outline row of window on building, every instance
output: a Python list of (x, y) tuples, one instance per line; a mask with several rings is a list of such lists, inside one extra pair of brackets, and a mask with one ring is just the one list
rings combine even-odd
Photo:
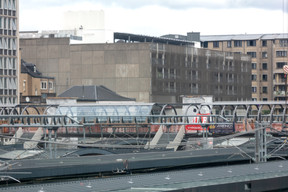
[[(276, 51), (276, 57), (287, 57), (287, 51)], [(257, 53), (255, 52), (247, 52), (248, 55), (252, 57), (250, 58), (256, 58), (257, 57)], [(268, 58), (268, 56), (267, 52), (262, 52), (262, 58)]]
[(15, 50), (17, 49), (17, 39), (15, 38), (7, 38), (3, 37), (5, 38), (0, 37), (0, 49), (4, 49)]
[(16, 0), (0, 0), (0, 9), (5, 9), (16, 10)]
[(0, 29), (15, 30), (17, 29), (17, 20), (14, 18), (4, 17), (0, 17)]
[(0, 96), (0, 105), (4, 105), (2, 104), (9, 105), (13, 105), (17, 104), (17, 97), (13, 96), (15, 97), (6, 97)]
[(0, 69), (5, 69), (3, 70), (8, 69), (16, 70), (17, 68), (17, 60), (16, 58), (12, 58), (11, 56), (11, 58), (7, 57), (3, 58), (4, 57), (0, 57)]
[[(246, 42), (247, 47), (257, 46), (255, 45), (257, 45), (257, 41), (255, 40), (249, 40), (245, 41), (241, 40), (236, 40), (232, 41), (227, 41), (227, 48), (231, 48), (233, 43), (234, 43), (234, 47), (241, 47), (243, 46), (243, 42)], [(280, 47), (287, 47), (288, 45), (288, 40), (286, 39), (280, 39), (279, 42)], [(214, 41), (213, 44), (213, 48), (219, 48), (220, 46), (220, 41)], [(266, 47), (267, 45), (267, 40), (262, 40), (261, 43), (262, 47)], [(208, 48), (208, 42), (203, 42), (203, 46), (204, 48)], [(274, 43), (274, 40), (273, 41)]]

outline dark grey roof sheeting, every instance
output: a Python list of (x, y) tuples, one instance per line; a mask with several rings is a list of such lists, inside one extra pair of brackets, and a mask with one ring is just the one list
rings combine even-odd
[(98, 86), (93, 85), (89, 86), (74, 86), (64, 92), (57, 97), (74, 97), (78, 99), (76, 100), (83, 101), (135, 101), (135, 99), (129, 98), (128, 98), (121, 96), (109, 89), (104, 86)]
[(8, 187), (0, 188), (0, 191), (19, 192), (19, 191), (23, 192), (40, 191), (44, 192), (57, 191), (66, 192), (75, 191), (79, 192), (106, 191), (120, 191), (124, 192), (127, 191), (131, 192), (144, 191), (152, 191), (156, 192), (161, 191), (167, 191), (199, 187), (202, 186), (210, 186), (231, 183), (242, 182), (246, 182), (266, 179), (286, 177), (288, 174), (288, 161), (274, 161), (266, 163), (242, 165), (226, 166), (207, 168), (192, 169), (180, 171), (172, 171), (152, 174), (132, 175), (127, 175), (120, 177), (97, 179), (89, 179), (73, 181), (42, 184), (20, 186), (16, 187)]
[(21, 73), (26, 73), (35, 78), (40, 78), (53, 79), (55, 78), (51, 77), (43, 76), (41, 72), (37, 69), (35, 64), (25, 62), (24, 60), (21, 60)]

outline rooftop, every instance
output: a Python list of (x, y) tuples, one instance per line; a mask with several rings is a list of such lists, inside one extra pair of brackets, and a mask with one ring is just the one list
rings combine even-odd
[(109, 89), (104, 86), (100, 86), (93, 85), (89, 86), (74, 86), (60, 94), (58, 97), (63, 97), (65, 98), (70, 97), (77, 98), (78, 101), (135, 101), (135, 99), (131, 98), (127, 98), (119, 95), (113, 91)]
[(239, 40), (259, 40), (257, 39), (267, 40), (272, 39), (270, 40), (277, 39), (284, 39), (288, 38), (288, 33), (276, 33), (274, 34), (240, 34), (222, 35), (201, 35), (200, 40), (203, 41), (222, 41)]

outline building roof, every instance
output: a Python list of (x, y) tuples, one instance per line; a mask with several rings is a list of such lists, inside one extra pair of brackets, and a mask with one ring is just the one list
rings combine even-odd
[(115, 32), (114, 35), (114, 42), (116, 39), (119, 40), (131, 41), (142, 42), (150, 42), (167, 44), (178, 45), (194, 45), (194, 43), (195, 42), (186, 40), (180, 39), (171, 38), (163, 37), (157, 37), (142, 35), (133, 34), (127, 33), (123, 33)]
[(200, 38), (201, 41), (222, 41), (239, 40), (256, 40), (260, 39), (267, 40), (272, 39), (270, 40), (277, 39), (281, 39), (288, 38), (288, 34), (286, 33), (281, 33), (283, 34), (277, 33), (279, 34), (242, 34), (224, 35), (202, 35)]
[(26, 73), (35, 78), (41, 78), (50, 79), (54, 79), (54, 77), (51, 77), (43, 76), (41, 72), (37, 69), (35, 64), (25, 62), (24, 60), (21, 60), (21, 73)]
[(67, 90), (62, 93), (63, 94), (58, 95), (58, 97), (72, 97), (77, 98), (78, 101), (135, 101), (136, 99), (131, 98), (127, 98), (119, 95), (113, 91), (109, 89), (104, 86), (98, 86), (92, 85), (90, 86), (74, 86)]

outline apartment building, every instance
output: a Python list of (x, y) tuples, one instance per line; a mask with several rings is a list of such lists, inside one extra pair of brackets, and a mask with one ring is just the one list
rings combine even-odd
[(251, 77), (252, 85), (251, 89), (252, 93), (252, 100), (257, 101), (275, 100), (277, 101), (281, 100), (285, 100), (285, 80), (284, 75), (283, 66), (287, 64), (288, 60), (287, 54), (288, 46), (288, 34), (245, 34), (241, 35), (217, 35), (201, 36), (201, 46), (208, 49), (229, 52), (237, 53), (246, 54), (250, 55), (251, 59)]
[(18, 31), (19, 27), (18, 16), (19, 15), (18, 10), (19, 10), (18, 5), (18, 0), (0, 0), (0, 105), (6, 105), (17, 104), (19, 100), (18, 84), (19, 68), (18, 63), (19, 65), (18, 52), (19, 54), (18, 47), (19, 42), (18, 35)]

